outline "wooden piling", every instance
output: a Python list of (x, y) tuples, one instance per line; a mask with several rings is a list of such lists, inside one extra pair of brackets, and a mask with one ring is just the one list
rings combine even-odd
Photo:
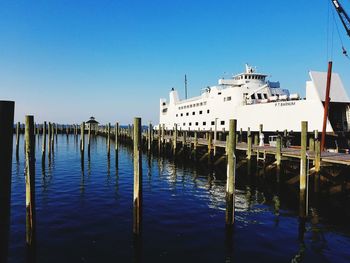
[(230, 225), (234, 224), (235, 202), (235, 180), (236, 158), (235, 154), (236, 144), (236, 133), (237, 121), (231, 119), (229, 125), (229, 139), (227, 161), (227, 174), (226, 197), (226, 225)]
[(136, 236), (141, 234), (142, 210), (142, 167), (141, 144), (141, 118), (134, 118), (134, 156), (134, 174), (133, 209), (133, 232)]
[(84, 155), (85, 141), (84, 131), (85, 129), (85, 123), (84, 121), (81, 125), (81, 140), (80, 138), (81, 144), (81, 152), (82, 156)]
[(42, 158), (43, 162), (45, 161), (46, 149), (46, 121), (44, 121), (43, 128), (42, 146)]
[(0, 216), (1, 214), (0, 223), (0, 262), (6, 262), (7, 260), (9, 239), (10, 219), (10, 212), (11, 188), (12, 166), (13, 142), (13, 134), (14, 112), (15, 103), (12, 101), (0, 101)]
[(320, 142), (321, 141), (317, 140), (315, 142), (315, 172), (320, 172), (321, 164), (321, 147)]
[(111, 127), (110, 123), (108, 123), (107, 130), (107, 156), (110, 157), (110, 135)]
[(281, 164), (282, 155), (281, 152), (281, 148), (282, 144), (281, 143), (281, 139), (280, 135), (277, 136), (276, 145), (276, 153), (275, 157), (277, 166), (280, 166)]
[(17, 122), (16, 129), (16, 160), (19, 160), (19, 148), (20, 132), (20, 122)]
[(51, 155), (51, 146), (52, 140), (51, 142), (52, 130), (52, 126), (51, 122), (49, 122), (48, 127), (48, 155), (50, 159)]
[(208, 132), (208, 140), (207, 138), (208, 142), (208, 161), (210, 162), (212, 158), (212, 147), (213, 143), (212, 138), (212, 132), (210, 132), (212, 131)]
[(90, 147), (91, 139), (91, 123), (89, 123), (88, 126), (88, 157), (90, 157), (90, 149), (91, 145)]
[(152, 131), (153, 133), (152, 125), (153, 124), (149, 123), (148, 131), (147, 146), (148, 152), (151, 153), (153, 143), (152, 140)]
[(250, 160), (251, 160), (252, 152), (252, 135), (249, 127), (248, 126), (247, 137), (247, 159)]
[(174, 128), (173, 139), (173, 153), (174, 157), (176, 156), (177, 152), (177, 138), (178, 134), (176, 133), (178, 133), (177, 128), (177, 124), (174, 124)]
[(33, 243), (35, 234), (35, 148), (34, 125), (34, 116), (25, 116), (25, 130), (26, 152), (25, 178), (26, 186), (26, 241), (27, 245), (31, 245)]
[(307, 213), (306, 209), (306, 202), (307, 202), (306, 198), (307, 178), (307, 167), (308, 169), (307, 160), (307, 151), (306, 153), (307, 147), (307, 133), (308, 125), (307, 121), (302, 121), (301, 126), (301, 131), (302, 129), (301, 136), (301, 149), (300, 170), (300, 184), (299, 205), (299, 213), (300, 217), (306, 217)]
[(256, 132), (254, 135), (254, 146), (258, 146), (259, 144), (259, 136)]
[(119, 144), (118, 146), (119, 142), (119, 124), (117, 121), (115, 124), (115, 152), (117, 156), (118, 152), (118, 150)]

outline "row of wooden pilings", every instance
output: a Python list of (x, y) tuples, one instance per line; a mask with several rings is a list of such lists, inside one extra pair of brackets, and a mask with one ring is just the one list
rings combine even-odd
[[(13, 128), (14, 102), (0, 101), (0, 164), (2, 168), (0, 171), (0, 207), (1, 215), (5, 215), (0, 222), (0, 239), (8, 239), (8, 232), (4, 226), (9, 223), (11, 186)], [(117, 122), (114, 128), (115, 148), (116, 154), (118, 154), (118, 138), (129, 137), (133, 141), (134, 163), (133, 226), (133, 231), (135, 235), (141, 235), (142, 217), (142, 133), (141, 118), (135, 118), (133, 126), (126, 129), (120, 128)], [(38, 131), (33, 116), (25, 116), (25, 171), (26, 193), (26, 241), (29, 246), (35, 241), (35, 135)], [(229, 131), (226, 141), (227, 169), (226, 204), (226, 225), (234, 225), (235, 201), (235, 174), (236, 168), (237, 120), (230, 120), (229, 127)], [(307, 147), (307, 122), (302, 122), (300, 172), (300, 216), (304, 218), (307, 214), (307, 200), (306, 196), (307, 184), (308, 165), (309, 161), (306, 153)], [(165, 145), (165, 134), (164, 125), (158, 129), (158, 147), (160, 153)], [(82, 123), (80, 127), (81, 139), (80, 146), (82, 161), (83, 163), (85, 147), (85, 123)], [(152, 125), (150, 125), (146, 134), (147, 142), (147, 149), (150, 151), (155, 140)], [(53, 129), (53, 125), (49, 123), (48, 131), (49, 155), (53, 150), (53, 135), (58, 133)], [(110, 157), (111, 124), (107, 124), (105, 130), (99, 131), (107, 135), (107, 153)], [(175, 155), (178, 151), (177, 146), (178, 133), (176, 125), (174, 128), (172, 144), (172, 151)], [(42, 124), (43, 146), (42, 150), (43, 160), (45, 160), (46, 150), (46, 123)], [(247, 142), (248, 146), (247, 153), (247, 159), (251, 158), (253, 154), (252, 147), (252, 136), (248, 130)], [(208, 142), (208, 151), (206, 154), (210, 160), (210, 157), (213, 150), (213, 137), (210, 131), (207, 136)], [(277, 139), (276, 163), (278, 167), (281, 162), (281, 138)], [(309, 142), (309, 147), (314, 147), (317, 154), (319, 147), (319, 140), (315, 142)], [(88, 154), (90, 157), (90, 139), (92, 132), (89, 126), (88, 133)], [(198, 146), (198, 139), (196, 131), (194, 134), (194, 154)], [(186, 146), (186, 132), (183, 132), (183, 146)], [(75, 135), (79, 134), (77, 126), (73, 130)], [(19, 135), (16, 138), (16, 152), (18, 147)], [(8, 254), (4, 251), (0, 251), (2, 257)], [(19, 123), (16, 130), (19, 130)]]

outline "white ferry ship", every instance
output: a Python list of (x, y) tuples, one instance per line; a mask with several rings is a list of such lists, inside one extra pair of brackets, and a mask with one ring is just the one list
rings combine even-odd
[[(180, 100), (178, 93), (175, 89), (171, 89), (169, 101), (160, 98), (160, 125), (164, 124), (166, 129), (173, 129), (175, 123), (182, 130), (219, 131), (228, 130), (229, 119), (237, 119), (237, 128), (245, 131), (249, 128), (253, 131), (258, 131), (261, 123), (265, 132), (273, 132), (286, 130), (297, 132), (301, 131), (301, 121), (308, 121), (308, 131), (317, 130), (322, 132), (327, 73), (313, 71), (309, 72), (310, 80), (306, 82), (306, 98), (302, 98), (296, 93), (291, 93), (286, 89), (282, 89), (279, 82), (272, 82), (267, 79), (268, 75), (259, 73), (252, 67), (246, 65), (246, 71), (229, 79), (219, 79), (218, 85), (207, 87), (200, 96), (187, 99)], [(326, 129), (327, 133), (348, 132), (350, 127), (350, 101), (340, 77), (337, 73), (332, 73), (330, 97), (330, 106)]]

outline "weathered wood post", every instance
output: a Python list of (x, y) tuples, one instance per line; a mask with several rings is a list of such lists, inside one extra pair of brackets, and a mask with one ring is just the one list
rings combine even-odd
[(115, 125), (115, 157), (116, 167), (118, 167), (118, 158), (119, 142), (119, 138), (120, 134), (119, 136), (120, 131), (119, 126), (119, 122), (116, 122)]
[(80, 137), (81, 143), (81, 152), (82, 156), (84, 156), (85, 140), (84, 132), (85, 128), (85, 123), (84, 121), (81, 125), (81, 139)]
[(281, 164), (282, 157), (281, 150), (281, 146), (282, 146), (281, 142), (281, 138), (278, 134), (276, 142), (276, 153), (275, 157), (277, 166), (280, 166)]
[(13, 135), (14, 113), (15, 102), (11, 101), (0, 101), (0, 213), (1, 217), (0, 222), (0, 262), (7, 262), (8, 250), (9, 237), (10, 219), (10, 212), (11, 188), (12, 166), (13, 140)]
[(177, 128), (177, 124), (174, 124), (174, 128), (173, 139), (173, 153), (174, 157), (175, 157), (177, 153), (177, 148), (176, 150), (177, 146), (177, 134), (178, 136), (177, 132), (178, 134)]
[(259, 144), (259, 137), (258, 139), (259, 136), (256, 132), (254, 135), (254, 146), (258, 146)]
[(91, 145), (90, 147), (91, 139), (91, 123), (89, 123), (88, 126), (88, 157), (90, 157), (90, 151)]
[(239, 142), (243, 142), (243, 130), (244, 129), (240, 128), (239, 141)]
[(153, 130), (152, 125), (153, 124), (149, 123), (148, 132), (148, 138), (147, 142), (148, 142), (147, 148), (149, 153), (151, 153), (153, 141), (152, 143), (152, 134)]
[(26, 186), (26, 242), (29, 246), (33, 243), (35, 235), (35, 174), (35, 148), (34, 125), (34, 116), (25, 116), (25, 130), (26, 152), (25, 178)]
[(51, 133), (52, 137), (51, 136), (51, 141), (52, 153), (54, 150), (54, 141), (55, 135), (54, 137), (55, 131), (55, 123), (52, 124), (52, 129)]
[(212, 132), (210, 132), (212, 131), (208, 132), (208, 162), (211, 162), (212, 158), (212, 142), (213, 144), (212, 139)]
[(299, 213), (300, 217), (306, 217), (307, 213), (307, 208), (306, 204), (307, 202), (306, 198), (307, 178), (307, 165), (307, 151), (306, 153), (307, 147), (307, 133), (308, 125), (307, 121), (302, 121), (301, 126), (301, 131), (302, 129), (301, 136), (301, 149), (300, 170), (300, 184), (299, 205)]
[(252, 152), (252, 135), (249, 127), (248, 126), (247, 135), (247, 159), (250, 160), (251, 160)]
[(163, 146), (164, 148), (165, 140), (165, 124), (162, 124), (161, 137), (162, 148)]
[(19, 160), (19, 148), (20, 132), (20, 122), (17, 122), (16, 129), (16, 160)]
[(111, 127), (110, 123), (108, 123), (107, 130), (107, 156), (110, 157), (110, 135)]
[(237, 120), (232, 120), (231, 118), (229, 125), (229, 140), (227, 160), (227, 175), (226, 198), (226, 224), (231, 226), (234, 222), (235, 204), (235, 180), (236, 158), (235, 154), (236, 146), (236, 132)]
[(51, 158), (51, 142), (52, 144), (51, 138), (52, 134), (51, 133), (52, 129), (52, 125), (51, 122), (49, 122), (48, 127), (48, 157)]
[(320, 172), (321, 164), (321, 150), (320, 146), (321, 148), (320, 142), (321, 141), (317, 140), (315, 142), (315, 172)]
[(217, 118), (215, 118), (214, 135), (213, 151), (213, 155), (216, 156), (216, 150), (217, 134)]
[(310, 151), (314, 152), (315, 150), (315, 143), (314, 138), (315, 137), (311, 136), (309, 138), (309, 151)]
[(197, 154), (198, 140), (198, 135), (196, 130), (194, 133), (194, 156), (196, 160), (197, 158)]
[(159, 124), (158, 129), (158, 135), (157, 133), (158, 137), (157, 135), (158, 139), (158, 152), (160, 155), (161, 151), (161, 124)]
[(141, 234), (142, 212), (142, 158), (141, 153), (142, 155), (141, 146), (141, 118), (134, 118), (134, 174), (133, 207), (133, 232), (136, 236)]
[(42, 157), (43, 165), (45, 161), (46, 149), (46, 121), (44, 121), (43, 128), (42, 146)]

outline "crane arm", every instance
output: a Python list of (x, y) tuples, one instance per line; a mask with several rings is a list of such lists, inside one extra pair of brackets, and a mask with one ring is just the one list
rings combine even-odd
[(345, 11), (341, 4), (336, 0), (331, 0), (336, 10), (347, 33), (350, 38), (350, 19), (348, 15)]

